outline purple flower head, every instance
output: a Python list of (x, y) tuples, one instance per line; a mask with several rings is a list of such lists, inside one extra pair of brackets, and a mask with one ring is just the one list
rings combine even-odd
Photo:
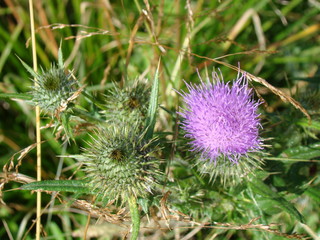
[(189, 93), (184, 92), (180, 93), (186, 105), (186, 109), (179, 113), (184, 119), (181, 124), (183, 129), (188, 133), (184, 136), (191, 139), (190, 143), (192, 147), (191, 151), (195, 151), (200, 153), (200, 160), (208, 160), (217, 164), (217, 161), (221, 159), (228, 160), (232, 163), (238, 164), (242, 157), (247, 158), (248, 153), (260, 150), (262, 142), (259, 136), (259, 129), (261, 126), (257, 110), (261, 102), (253, 99), (252, 89), (248, 89), (248, 82), (245, 74), (239, 75), (233, 83), (224, 83), (221, 74), (221, 80), (216, 72), (212, 72), (213, 81), (207, 84), (202, 81), (199, 85), (188, 84), (186, 83)]

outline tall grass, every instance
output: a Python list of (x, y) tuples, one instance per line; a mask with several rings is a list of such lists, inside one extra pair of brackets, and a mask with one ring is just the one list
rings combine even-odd
[[(141, 220), (140, 237), (145, 239), (279, 239), (308, 237), (319, 240), (319, 156), (319, 52), (319, 6), (317, 2), (300, 0), (286, 1), (255, 0), (243, 1), (164, 1), (91, 1), (72, 0), (68, 1), (34, 1), (35, 24), (38, 64), (47, 70), (52, 62), (58, 62), (58, 49), (61, 42), (66, 67), (73, 70), (74, 75), (88, 95), (80, 95), (75, 102), (83, 111), (99, 113), (100, 108), (92, 102), (103, 102), (103, 96), (113, 89), (114, 85), (125, 88), (131, 80), (147, 78), (151, 85), (158, 67), (159, 71), (159, 108), (154, 135), (165, 143), (161, 149), (162, 167), (166, 180), (153, 196), (138, 199)], [(221, 69), (226, 82), (236, 78), (238, 66), (250, 74), (250, 86), (254, 88), (256, 97), (265, 100), (260, 109), (263, 127), (262, 136), (267, 144), (264, 170), (256, 173), (257, 181), (252, 185), (245, 183), (232, 187), (225, 187), (217, 182), (211, 184), (206, 177), (200, 176), (192, 162), (187, 160), (188, 149), (180, 149), (182, 133), (176, 113), (183, 104), (175, 90), (187, 91), (184, 82), (200, 83), (197, 72), (205, 79), (214, 70)], [(36, 180), (36, 145), (34, 109), (27, 101), (11, 97), (8, 93), (28, 93), (33, 84), (28, 73), (17, 57), (32, 66), (30, 13), (27, 1), (7, 0), (1, 3), (0, 14), (0, 89), (1, 93), (0, 108), (0, 150), (2, 202), (0, 213), (3, 226), (0, 230), (0, 239), (35, 239), (36, 198), (32, 192), (17, 189), (22, 184)], [(44, 207), (41, 219), (43, 239), (81, 239), (85, 234), (87, 238), (108, 239), (121, 239), (129, 234), (131, 222), (128, 205), (110, 201), (104, 209), (90, 204), (94, 199), (90, 196), (79, 197), (69, 193), (56, 193), (42, 194)], [(90, 140), (89, 133), (93, 134), (91, 125), (77, 119), (73, 127), (74, 141), (64, 142), (63, 133), (50, 126), (51, 120), (44, 112), (41, 117), (42, 153), (42, 178), (47, 180), (56, 179), (82, 179), (85, 175), (77, 161), (69, 155), (79, 155)], [(302, 223), (299, 215), (291, 207), (297, 210), (306, 219)]]

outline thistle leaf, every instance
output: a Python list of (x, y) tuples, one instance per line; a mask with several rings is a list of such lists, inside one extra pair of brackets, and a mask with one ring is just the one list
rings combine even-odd
[(310, 197), (317, 202), (320, 203), (320, 194), (319, 189), (312, 187), (308, 187), (308, 189), (303, 193)]
[(150, 99), (147, 117), (146, 120), (146, 127), (147, 129), (145, 137), (146, 140), (151, 139), (153, 135), (155, 123), (156, 123), (156, 116), (158, 105), (159, 85), (159, 70), (160, 60), (155, 74), (153, 83), (151, 91)]
[(34, 78), (38, 78), (39, 77), (37, 73), (30, 67), (21, 59), (17, 56), (20, 61), (22, 64), (26, 69)]
[(289, 158), (306, 159), (307, 160), (315, 158), (320, 157), (320, 142), (316, 142), (307, 146), (299, 146), (285, 150), (281, 155), (285, 155), (288, 159)]
[(279, 207), (285, 211), (290, 215), (299, 221), (303, 223), (304, 222), (304, 218), (300, 213), (294, 206), (294, 205), (281, 196), (276, 192), (272, 191), (269, 187), (269, 186), (264, 183), (259, 179), (254, 179), (253, 181), (248, 183), (249, 187), (253, 190), (252, 191), (260, 195), (265, 198), (267, 198), (275, 202), (277, 205)]
[(90, 189), (86, 186), (85, 182), (80, 180), (45, 180), (43, 181), (38, 181), (26, 184), (21, 186), (20, 189), (23, 190), (31, 190), (52, 191), (57, 191), (72, 192), (76, 193), (89, 194), (91, 193)]
[(69, 138), (73, 140), (75, 140), (73, 135), (72, 128), (71, 130), (69, 119), (70, 121), (70, 115), (67, 113), (62, 113), (60, 117), (62, 125), (67, 136)]
[(60, 41), (60, 46), (58, 50), (58, 64), (59, 68), (63, 69), (64, 68), (63, 55), (61, 48), (61, 43)]

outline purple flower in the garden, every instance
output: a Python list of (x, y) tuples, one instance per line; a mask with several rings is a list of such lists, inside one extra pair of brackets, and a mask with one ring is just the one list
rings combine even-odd
[[(261, 102), (253, 99), (253, 90), (248, 88), (248, 82), (245, 74), (240, 75), (239, 73), (237, 79), (233, 82), (224, 83), (222, 78), (221, 80), (215, 71), (213, 74), (213, 81), (206, 83), (202, 81), (199, 85), (189, 84), (186, 83), (189, 93), (182, 92), (180, 93), (186, 105), (185, 109), (179, 113), (184, 119), (181, 124), (186, 133), (185, 137), (190, 138), (191, 150), (200, 153), (200, 159), (211, 165), (218, 165), (215, 167), (221, 167), (220, 162), (229, 166), (236, 165), (242, 161), (242, 157), (248, 159), (248, 154), (262, 149), (262, 142), (259, 136), (259, 129), (261, 126), (257, 109)], [(250, 159), (248, 165), (254, 165)], [(247, 168), (246, 164), (241, 168)]]

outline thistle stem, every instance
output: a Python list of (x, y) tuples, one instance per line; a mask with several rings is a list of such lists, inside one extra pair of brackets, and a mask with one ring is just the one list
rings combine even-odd
[(132, 195), (132, 196), (128, 198), (128, 201), (131, 215), (132, 223), (132, 229), (131, 240), (135, 240), (138, 238), (140, 227), (140, 214), (138, 208), (137, 202), (136, 201), (136, 197)]

